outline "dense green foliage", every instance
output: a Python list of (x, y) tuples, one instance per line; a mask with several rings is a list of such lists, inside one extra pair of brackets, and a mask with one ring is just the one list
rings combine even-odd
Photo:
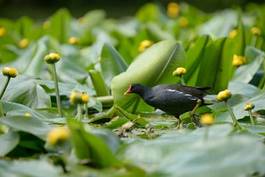
[[(249, 5), (245, 11), (238, 9), (231, 9), (207, 14), (183, 3), (170, 13), (168, 8), (146, 3), (134, 17), (117, 19), (106, 18), (104, 11), (97, 10), (89, 12), (79, 19), (73, 18), (65, 8), (60, 10), (43, 22), (36, 22), (26, 16), (16, 20), (0, 19), (0, 67), (15, 67), (19, 74), (14, 78), (9, 77), (9, 70), (0, 75), (0, 90), (3, 94), (0, 101), (0, 176), (22, 176), (39, 177), (48, 176), (52, 177), (61, 176), (155, 176), (159, 177), (168, 176), (184, 177), (263, 176), (265, 172), (265, 148), (264, 144), (265, 128), (265, 74), (265, 52), (265, 6)], [(211, 90), (205, 100), (213, 104), (201, 107), (197, 112), (198, 117), (208, 112), (215, 118), (212, 126), (196, 127), (187, 112), (180, 117), (184, 124), (180, 129), (176, 129), (177, 121), (175, 117), (162, 113), (147, 105), (136, 95), (125, 96), (124, 93), (132, 82), (152, 86), (164, 83), (176, 83), (182, 81), (191, 86), (210, 86)], [(217, 102), (215, 98), (217, 93), (227, 88), (233, 95), (227, 102)], [(171, 75), (177, 67), (185, 67), (187, 72), (182, 78)], [(231, 125), (231, 118), (234, 114), (241, 127)], [(55, 57), (57, 63), (53, 62), (47, 63), (47, 54), (54, 52), (50, 57)], [(245, 111), (245, 103), (252, 103), (255, 107)], [(62, 113), (58, 114), (58, 105), (62, 105)], [(90, 96), (88, 101), (84, 97), (86, 93)], [(56, 79), (59, 80), (57, 93)], [(61, 103), (57, 102), (60, 97)]]

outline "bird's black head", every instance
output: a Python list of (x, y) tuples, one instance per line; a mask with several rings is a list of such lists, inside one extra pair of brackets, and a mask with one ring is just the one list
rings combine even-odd
[(128, 89), (124, 94), (125, 95), (127, 95), (131, 93), (135, 93), (142, 96), (143, 95), (145, 90), (146, 90), (146, 86), (139, 84), (131, 84)]

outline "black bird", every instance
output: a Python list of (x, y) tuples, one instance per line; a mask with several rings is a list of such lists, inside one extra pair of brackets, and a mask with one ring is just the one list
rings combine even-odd
[(193, 116), (196, 110), (200, 106), (205, 105), (203, 97), (207, 94), (206, 91), (211, 88), (207, 87), (195, 87), (185, 86), (181, 84), (175, 84), (171, 85), (167, 84), (162, 85), (158, 85), (151, 88), (141, 84), (132, 84), (124, 94), (134, 93), (140, 95), (147, 104), (159, 109), (178, 118), (182, 114), (186, 112), (191, 111), (191, 115)]

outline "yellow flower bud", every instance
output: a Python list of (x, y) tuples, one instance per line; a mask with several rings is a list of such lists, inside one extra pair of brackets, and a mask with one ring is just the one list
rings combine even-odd
[(0, 27), (0, 37), (6, 36), (5, 35), (6, 33), (6, 29), (4, 27)]
[(186, 69), (183, 67), (179, 67), (172, 73), (174, 77), (175, 76), (184, 76), (182, 75), (186, 74)]
[(220, 91), (217, 95), (216, 97), (217, 101), (221, 101), (219, 102), (223, 101), (227, 101), (232, 95), (231, 92), (227, 89), (226, 90)]
[(244, 109), (245, 111), (249, 111), (253, 109), (254, 109), (255, 105), (251, 103), (246, 103)]
[(82, 101), (83, 104), (87, 104), (89, 100), (89, 95), (88, 94), (83, 92), (81, 97)]
[(138, 48), (138, 51), (141, 52), (145, 51), (145, 50), (151, 46), (152, 46), (153, 42), (149, 40), (143, 40), (140, 44)]
[(180, 17), (179, 19), (179, 23), (180, 27), (185, 28), (188, 26), (189, 22), (187, 18), (185, 17)]
[(84, 17), (80, 17), (79, 19), (78, 17), (78, 21), (80, 24), (84, 24), (85, 22), (85, 21)]
[(83, 102), (82, 97), (82, 93), (77, 91), (72, 91), (70, 95), (70, 103), (75, 105), (76, 104), (81, 104)]
[(58, 53), (50, 53), (44, 57), (44, 60), (49, 64), (53, 64), (59, 61), (61, 57)]
[(256, 36), (260, 36), (261, 35), (261, 31), (260, 28), (256, 27), (252, 27), (251, 29), (251, 33)]
[(244, 56), (233, 55), (232, 65), (236, 67), (238, 67), (246, 63), (246, 60)]
[(25, 115), (23, 116), (27, 117), (31, 117), (32, 116), (31, 113), (27, 112), (23, 114)]
[(2, 70), (2, 74), (8, 77), (15, 78), (16, 77), (18, 73), (16, 69), (17, 68), (9, 67), (4, 67)]
[(42, 25), (43, 29), (48, 29), (50, 26), (50, 21), (46, 20), (48, 21), (44, 21), (43, 23), (43, 27)]
[(231, 31), (230, 30), (228, 37), (232, 39), (236, 37), (238, 33), (238, 31), (239, 30), (235, 29)]
[(25, 38), (21, 40), (20, 40), (18, 44), (19, 47), (22, 48), (27, 48), (29, 44), (29, 40)]
[(208, 126), (213, 124), (214, 122), (214, 116), (211, 114), (208, 113), (204, 114), (201, 116), (200, 123), (203, 125)]
[(178, 4), (174, 2), (170, 2), (167, 7), (167, 15), (171, 18), (175, 18), (179, 15), (180, 9), (180, 8), (179, 4)]
[(79, 43), (79, 39), (75, 37), (71, 37), (68, 39), (68, 43), (72, 45), (77, 45)]
[(47, 143), (51, 145), (55, 145), (59, 143), (65, 142), (70, 137), (70, 133), (68, 129), (69, 128), (63, 127), (58, 127), (54, 128), (48, 133), (47, 138)]

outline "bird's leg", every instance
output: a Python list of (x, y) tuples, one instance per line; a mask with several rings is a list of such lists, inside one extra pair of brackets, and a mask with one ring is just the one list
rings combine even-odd
[(196, 110), (199, 108), (202, 103), (202, 100), (200, 99), (198, 99), (196, 104), (192, 111), (190, 112), (190, 116), (192, 120), (192, 122), (194, 122), (197, 126), (201, 126), (200, 125), (199, 121), (195, 114)]
[(178, 129), (182, 128), (182, 122), (180, 118), (178, 116), (177, 119), (178, 120), (176, 128)]

